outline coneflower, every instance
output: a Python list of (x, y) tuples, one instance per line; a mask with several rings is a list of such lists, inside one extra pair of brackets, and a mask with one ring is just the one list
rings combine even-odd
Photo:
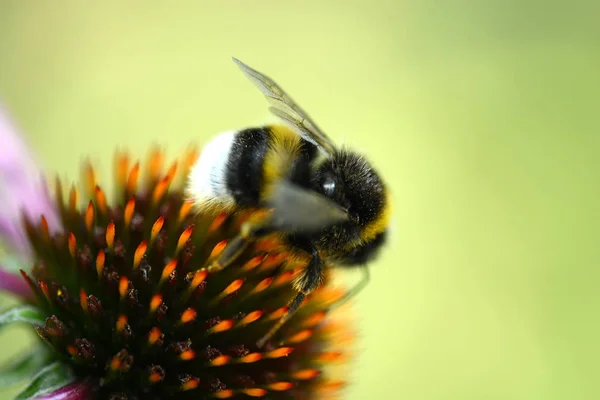
[[(257, 212), (212, 216), (198, 213), (184, 195), (185, 177), (198, 152), (191, 151), (176, 162), (166, 166), (163, 152), (155, 147), (146, 168), (120, 152), (115, 157), (115, 191), (111, 201), (100, 186), (92, 165), (85, 164), (81, 195), (75, 186), (67, 189), (57, 179), (55, 196), (48, 196), (42, 183), (33, 183), (32, 199), (17, 190), (5, 190), (0, 201), (18, 202), (24, 212), (20, 223), (5, 216), (0, 221), (0, 231), (15, 250), (27, 249), (34, 268), (21, 272), (25, 288), (9, 273), (3, 270), (1, 287), (18, 293), (30, 304), (9, 311), (0, 318), (0, 324), (15, 321), (30, 322), (48, 350), (39, 349), (45, 362), (36, 362), (29, 368), (31, 383), (20, 398), (72, 399), (265, 398), (299, 399), (332, 398), (341, 393), (343, 382), (336, 379), (329, 364), (347, 359), (350, 336), (347, 324), (328, 315), (330, 308), (343, 293), (326, 284), (312, 294), (292, 317), (263, 348), (258, 348), (255, 343), (286, 311), (286, 305), (295, 292), (290, 283), (304, 266), (301, 262), (292, 263), (283, 247), (271, 236), (254, 243), (234, 264), (219, 272), (208, 273), (205, 267), (238, 232), (245, 219), (254, 217)], [(2, 141), (19, 139), (4, 120), (4, 129), (0, 129)], [(44, 207), (29, 207), (43, 200)]]

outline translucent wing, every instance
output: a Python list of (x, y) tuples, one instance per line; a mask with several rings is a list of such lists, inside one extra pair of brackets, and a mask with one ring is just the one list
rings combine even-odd
[(321, 131), (318, 127), (302, 109), (294, 102), (292, 98), (283, 91), (273, 80), (248, 66), (234, 57), (233, 60), (242, 70), (245, 74), (263, 93), (271, 105), (269, 109), (275, 115), (297, 128), (304, 139), (308, 140), (322, 149), (327, 154), (332, 154), (336, 146), (331, 139)]
[(281, 231), (290, 232), (299, 232), (310, 233), (317, 232), (328, 226), (348, 220), (347, 211), (329, 199), (315, 192), (304, 189), (290, 182), (284, 180), (278, 183), (271, 198), (266, 204), (274, 209), (271, 216), (273, 227)]

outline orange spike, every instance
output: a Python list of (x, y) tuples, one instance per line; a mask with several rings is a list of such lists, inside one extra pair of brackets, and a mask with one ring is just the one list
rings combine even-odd
[(107, 245), (108, 249), (112, 250), (113, 249), (115, 234), (115, 225), (113, 221), (111, 221), (108, 225), (106, 231), (105, 238)]
[(327, 307), (332, 305), (336, 303), (340, 300), (345, 296), (347, 292), (344, 288), (329, 288), (326, 290), (321, 290), (313, 292), (313, 301), (316, 303), (321, 303), (321, 307)]
[(267, 390), (259, 388), (250, 388), (246, 389), (243, 389), (242, 392), (247, 395), (253, 397), (260, 397), (264, 396), (268, 393)]
[(49, 290), (47, 284), (44, 282), (42, 281), (38, 283), (43, 293), (47, 300), (51, 302), (51, 298)]
[(87, 209), (85, 213), (85, 224), (88, 231), (88, 232), (92, 233), (93, 231), (94, 217), (94, 208), (93, 203), (90, 199)]
[(115, 171), (116, 181), (119, 187), (123, 188), (126, 183), (128, 167), (129, 167), (129, 160), (128, 156), (126, 152), (119, 153), (115, 157)]
[(114, 371), (118, 371), (120, 368), (122, 364), (122, 363), (118, 356), (114, 356), (110, 364), (110, 369)]
[(193, 225), (191, 225), (183, 231), (183, 232), (180, 236), (177, 244), (176, 253), (180, 253), (179, 252), (185, 244), (190, 238), (193, 230)]
[(152, 200), (154, 204), (158, 203), (159, 201), (167, 190), (169, 186), (170, 182), (170, 180), (166, 177), (162, 179), (161, 179), (155, 187), (152, 196)]
[(68, 345), (67, 347), (67, 351), (74, 357), (78, 355), (78, 352), (75, 346), (71, 345)]
[(226, 364), (229, 363), (229, 362), (231, 358), (230, 356), (222, 355), (211, 360), (210, 364), (213, 366), (221, 366)]
[(176, 268), (177, 264), (177, 259), (173, 259), (167, 263), (162, 272), (161, 279), (161, 281), (167, 279), (172, 273)]
[(326, 315), (326, 311), (321, 311), (314, 314), (307, 319), (306, 319), (302, 325), (305, 327), (312, 327), (320, 323), (324, 319)]
[(321, 371), (316, 369), (306, 369), (295, 372), (292, 375), (293, 378), (299, 380), (309, 380), (321, 374)]
[(339, 352), (335, 352), (331, 351), (332, 352), (323, 352), (319, 354), (314, 357), (319, 361), (324, 362), (328, 362), (335, 361), (339, 359), (343, 356), (343, 353)]
[(133, 215), (135, 208), (135, 199), (134, 197), (130, 198), (130, 199), (126, 205), (124, 212), (124, 221), (126, 229), (130, 225)]
[(164, 376), (161, 374), (157, 372), (153, 372), (149, 377), (148, 380), (149, 378), (150, 383), (157, 383), (163, 380)]
[(213, 249), (209, 257), (209, 258), (213, 258), (220, 254), (226, 246), (227, 242), (227, 240), (223, 240), (217, 244)]
[(130, 283), (127, 277), (126, 276), (122, 276), (120, 279), (119, 284), (119, 293), (122, 299), (127, 293), (127, 291), (129, 287), (129, 283)]
[(182, 390), (185, 391), (196, 389), (199, 385), (200, 381), (198, 378), (191, 378), (182, 384)]
[(254, 257), (245, 263), (242, 268), (242, 271), (249, 271), (259, 266), (268, 256), (266, 255), (260, 255)]
[(162, 334), (162, 333), (159, 328), (155, 327), (153, 327), (150, 331), (148, 335), (148, 343), (151, 345), (155, 344), (160, 338)]
[(162, 228), (164, 223), (164, 218), (165, 217), (161, 216), (155, 222), (152, 227), (151, 232), (151, 236), (150, 241), (153, 242)]
[(243, 363), (253, 363), (258, 361), (262, 359), (263, 357), (264, 356), (260, 353), (252, 353), (238, 359), (237, 361)]
[(122, 314), (122, 315), (119, 316), (116, 324), (116, 328), (117, 332), (122, 332), (126, 325), (128, 320), (127, 316)]
[(69, 251), (72, 257), (75, 257), (76, 253), (76, 239), (75, 235), (71, 232), (69, 234), (68, 243)]
[(195, 352), (192, 350), (187, 350), (183, 352), (182, 352), (179, 357), (182, 360), (187, 361), (191, 360), (195, 358)]
[(87, 294), (84, 289), (81, 289), (80, 292), (80, 304), (83, 311), (86, 312), (88, 311), (88, 299)]
[(256, 247), (255, 247), (257, 252), (266, 252), (270, 251), (275, 248), (279, 247), (280, 243), (279, 241), (273, 238), (267, 238), (257, 242)]
[(148, 175), (150, 180), (153, 181), (157, 179), (163, 167), (164, 155), (162, 151), (159, 147), (155, 146), (150, 152), (149, 163)]
[(268, 320), (273, 320), (277, 319), (277, 320), (284, 316), (288, 311), (289, 307), (288, 309), (287, 305), (276, 310), (268, 316)]
[(301, 342), (308, 339), (309, 338), (313, 335), (314, 331), (309, 329), (306, 329), (299, 332), (291, 337), (286, 341), (289, 343), (293, 343), (293, 344)]
[(177, 172), (178, 167), (178, 163), (176, 161), (174, 162), (173, 162), (171, 166), (168, 170), (166, 175), (166, 179), (167, 177), (170, 183), (173, 179)]
[(211, 233), (217, 230), (223, 223), (227, 218), (227, 214), (225, 213), (221, 213), (216, 217), (214, 218), (209, 227), (208, 232)]
[(127, 187), (127, 193), (132, 194), (136, 192), (138, 183), (140, 165), (138, 161), (131, 170), (128, 177), (127, 182), (126, 189)]
[(253, 293), (258, 293), (267, 289), (271, 284), (273, 280), (273, 277), (269, 277), (264, 279), (256, 285), (252, 292)]
[(238, 279), (234, 281), (222, 292), (225, 295), (229, 295), (240, 289), (244, 282), (244, 280), (242, 279)]
[(267, 259), (262, 263), (261, 268), (264, 269), (270, 269), (278, 266), (288, 258), (288, 255), (284, 253), (278, 253), (280, 254), (275, 254), (269, 255)]
[(87, 193), (92, 194), (96, 185), (96, 181), (95, 172), (90, 162), (86, 161), (83, 166), (83, 172), (84, 178), (83, 180), (86, 186), (85, 188), (87, 192)]
[(187, 169), (191, 168), (198, 158), (200, 153), (199, 153), (198, 149), (194, 147), (195, 148), (190, 148), (187, 153), (184, 157), (184, 167)]
[(194, 203), (193, 201), (189, 200), (190, 201), (185, 201), (182, 205), (179, 212), (178, 222), (180, 225), (187, 216), (192, 207), (193, 207)]
[(32, 280), (28, 275), (26, 272), (21, 269), (19, 271), (21, 275), (25, 280), (32, 290), (37, 291), (37, 287), (36, 286)]
[(106, 197), (104, 193), (100, 187), (96, 185), (95, 189), (95, 193), (96, 201), (98, 207), (102, 213), (106, 213), (107, 212), (107, 208)]
[(241, 326), (249, 324), (259, 319), (263, 314), (263, 312), (259, 310), (248, 313), (238, 324), (238, 326)]
[(346, 382), (345, 381), (337, 380), (329, 380), (327, 381), (321, 382), (318, 386), (319, 391), (336, 391), (345, 386)]
[(182, 314), (180, 319), (182, 323), (187, 323), (192, 321), (196, 319), (197, 315), (197, 311), (195, 309), (191, 308), (187, 308)]
[(213, 393), (212, 396), (216, 398), (223, 399), (229, 398), (233, 396), (234, 395), (234, 391), (230, 389), (225, 389), (227, 390), (222, 390), (218, 392)]
[(248, 210), (238, 214), (237, 223), (239, 227), (240, 227), (250, 220), (256, 221), (260, 221), (268, 212), (268, 211), (263, 212), (255, 210)]
[(42, 215), (41, 218), (41, 228), (44, 240), (47, 241), (51, 240), (50, 239), (50, 235), (49, 230), (48, 223), (45, 217), (45, 216)]
[(283, 391), (288, 390), (294, 386), (294, 384), (290, 382), (277, 382), (271, 384), (266, 387), (269, 389), (275, 391)]
[(320, 336), (330, 339), (335, 340), (337, 346), (343, 347), (347, 347), (353, 343), (356, 339), (352, 332), (345, 329), (345, 325), (343, 321), (338, 321), (335, 323), (329, 323), (319, 329)]
[(150, 310), (151, 312), (155, 312), (162, 303), (162, 296), (159, 292), (159, 294), (155, 294), (152, 298), (150, 302)]
[(225, 320), (220, 322), (214, 326), (210, 329), (210, 333), (216, 333), (225, 331), (230, 329), (235, 325), (235, 321), (233, 320)]
[(71, 211), (75, 211), (77, 207), (77, 200), (78, 196), (77, 189), (73, 186), (72, 185), (69, 195), (69, 207)]
[(276, 287), (290, 282), (294, 277), (294, 271), (286, 271), (282, 273), (274, 280), (274, 287)]
[(281, 347), (281, 348), (265, 353), (265, 357), (270, 358), (278, 358), (283, 357), (288, 355), (293, 351), (293, 347)]
[(147, 247), (147, 243), (146, 241), (142, 241), (138, 246), (136, 249), (134, 256), (133, 263), (133, 269), (137, 269), (138, 268), (143, 257), (146, 253)]
[(200, 270), (195, 272), (194, 277), (189, 287), (193, 290), (194, 290), (204, 281), (208, 274), (209, 273), (205, 270)]
[(99, 278), (100, 276), (101, 278), (105, 263), (105, 254), (103, 250), (100, 250), (97, 256), (96, 261), (96, 268), (98, 276)]
[(57, 174), (55, 177), (55, 191), (56, 203), (61, 207), (64, 205), (63, 192), (62, 182), (61, 182), (60, 178)]

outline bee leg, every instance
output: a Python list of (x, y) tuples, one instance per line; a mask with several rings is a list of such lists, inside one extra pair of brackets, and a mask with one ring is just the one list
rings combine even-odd
[(363, 275), (360, 281), (355, 285), (339, 300), (333, 304), (330, 308), (332, 310), (339, 307), (344, 304), (358, 294), (367, 286), (370, 281), (370, 269), (367, 265), (361, 268), (363, 271)]
[(298, 292), (294, 298), (287, 305), (288, 309), (285, 315), (281, 317), (273, 327), (257, 342), (257, 346), (260, 348), (285, 324), (298, 309), (308, 294), (320, 286), (323, 280), (323, 263), (316, 249), (311, 244), (310, 248), (310, 252), (312, 256), (311, 260), (294, 285)]
[(224, 269), (237, 259), (255, 239), (268, 234), (275, 230), (267, 224), (259, 224), (247, 222), (241, 227), (240, 234), (232, 239), (218, 256), (208, 267), (208, 272), (215, 272)]

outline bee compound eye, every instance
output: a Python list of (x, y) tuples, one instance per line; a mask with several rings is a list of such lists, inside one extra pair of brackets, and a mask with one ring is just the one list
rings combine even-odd
[(334, 180), (330, 177), (326, 177), (323, 182), (322, 186), (325, 194), (329, 196), (333, 194), (335, 190), (336, 184)]

